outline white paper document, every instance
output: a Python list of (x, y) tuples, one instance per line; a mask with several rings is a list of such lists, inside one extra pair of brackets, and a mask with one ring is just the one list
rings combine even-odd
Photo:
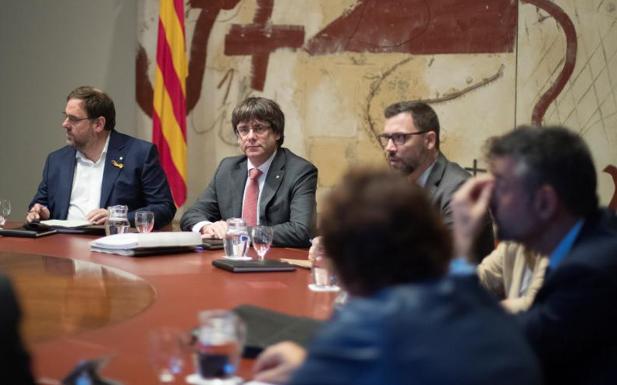
[(42, 224), (51, 227), (74, 228), (91, 225), (92, 223), (87, 220), (44, 220), (39, 222)]

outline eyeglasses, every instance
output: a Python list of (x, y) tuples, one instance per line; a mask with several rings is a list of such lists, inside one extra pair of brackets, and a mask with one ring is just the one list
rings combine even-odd
[(88, 120), (93, 119), (88, 117), (83, 118), (79, 118), (75, 116), (67, 114), (64, 112), (62, 112), (63, 120), (64, 121), (68, 119), (69, 122), (73, 124), (79, 123), (79, 122), (84, 120)]
[(236, 129), (236, 130), (240, 137), (246, 137), (249, 133), (252, 130), (255, 135), (261, 135), (271, 128), (269, 125), (265, 124), (256, 123), (251, 126), (247, 125), (238, 125)]
[(429, 131), (418, 131), (420, 132), (404, 133), (400, 132), (396, 133), (386, 134), (385, 133), (378, 135), (378, 139), (383, 147), (387, 146), (388, 143), (391, 139), (396, 146), (404, 145), (407, 141), (410, 136), (424, 134)]

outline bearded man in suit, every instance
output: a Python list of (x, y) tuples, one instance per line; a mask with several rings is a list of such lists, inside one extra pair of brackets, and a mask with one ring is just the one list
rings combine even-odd
[(243, 155), (222, 159), (209, 185), (197, 201), (184, 214), (181, 219), (181, 229), (191, 231), (200, 232), (204, 238), (223, 238), (227, 228), (225, 220), (235, 217), (242, 217), (249, 226), (260, 225), (273, 226), (273, 246), (307, 247), (314, 227), (316, 202), (317, 170), (314, 165), (283, 147), (285, 118), (278, 104), (272, 100), (261, 97), (249, 97), (234, 109), (232, 116), (232, 126)]

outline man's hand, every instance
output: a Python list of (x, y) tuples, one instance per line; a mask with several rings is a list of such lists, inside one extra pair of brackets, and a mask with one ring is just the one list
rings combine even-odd
[(26, 218), (26, 222), (30, 223), (34, 221), (46, 220), (50, 218), (50, 213), (49, 209), (45, 206), (38, 203), (35, 203), (28, 212)]
[(451, 204), (453, 216), (453, 226), (454, 244), (456, 256), (469, 256), (475, 240), (482, 229), (485, 214), (487, 213), (493, 191), (494, 183), (493, 177), (489, 175), (472, 178), (462, 185), (454, 195)]
[(306, 355), (306, 351), (300, 346), (291, 342), (283, 342), (269, 347), (257, 357), (253, 370), (255, 374), (254, 380), (275, 384), (283, 384), (287, 383), (294, 372), (304, 362)]
[(103, 208), (98, 208), (91, 211), (86, 215), (86, 219), (92, 223), (93, 224), (98, 225), (105, 224), (108, 218), (109, 214), (107, 210)]
[(227, 229), (227, 223), (224, 221), (219, 221), (203, 226), (200, 231), (202, 235), (202, 238), (211, 238), (224, 239)]
[(311, 240), (311, 246), (308, 253), (308, 258), (311, 263), (314, 263), (316, 258), (318, 254), (324, 255), (325, 253), (324, 248), (323, 250), (322, 238), (321, 236), (317, 236)]

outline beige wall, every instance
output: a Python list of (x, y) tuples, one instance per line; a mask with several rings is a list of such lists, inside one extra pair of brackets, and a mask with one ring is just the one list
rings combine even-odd
[(3, 1), (0, 18), (0, 197), (12, 199), (14, 209), (10, 219), (20, 220), (24, 218), (27, 206), (34, 194), (39, 183), (44, 162), (48, 153), (64, 145), (64, 136), (60, 118), (68, 92), (78, 85), (91, 84), (106, 90), (116, 103), (118, 130), (134, 135), (136, 116), (134, 62), (136, 46), (136, 0), (21, 0), (16, 1)]
[[(319, 166), (319, 187), (321, 194), (334, 185), (349, 166), (362, 163), (385, 164), (381, 150), (371, 136), (381, 130), (383, 108), (390, 103), (404, 99), (448, 99), (434, 104), (443, 126), (443, 150), (448, 157), (469, 168), (477, 158), (482, 168), (481, 145), (490, 136), (502, 133), (517, 125), (530, 122), (534, 107), (555, 82), (566, 60), (566, 38), (562, 26), (544, 10), (516, 0), (483, 1), (459, 0), (463, 6), (431, 11), (450, 12), (457, 20), (448, 39), (456, 39), (457, 27), (463, 33), (492, 20), (494, 31), (477, 35), (454, 49), (433, 53), (420, 52), (422, 47), (401, 53), (400, 46), (408, 43), (405, 31), (391, 31), (397, 20), (373, 7), (360, 22), (347, 23), (351, 40), (366, 31), (362, 37), (391, 47), (380, 52), (352, 52), (341, 46), (321, 55), (311, 55), (309, 41), (333, 23), (353, 16), (359, 5), (380, 4), (381, 10), (390, 4), (390, 15), (414, 15), (416, 23), (400, 24), (410, 28), (409, 40), (418, 39), (430, 46), (436, 38), (445, 37), (443, 29), (431, 30), (432, 19), (422, 26), (428, 14), (418, 4), (452, 4), (443, 0), (426, 3), (421, 1), (354, 0), (274, 1), (272, 11), (264, 27), (266, 36), (279, 27), (294, 26), (305, 32), (299, 47), (277, 49), (270, 54), (263, 89), (253, 86), (255, 70), (249, 55), (228, 55), (226, 40), (238, 26), (254, 23), (257, 7), (255, 0), (226, 1), (232, 8), (219, 10), (208, 37), (196, 46), (190, 47), (204, 4), (211, 4), (203, 12), (214, 13), (212, 2), (188, 1), (186, 26), (187, 44), (193, 60), (199, 50), (205, 50), (207, 55), (199, 99), (188, 120), (189, 172), (189, 203), (194, 201), (209, 181), (217, 164), (223, 157), (238, 153), (228, 120), (234, 105), (249, 94), (266, 96), (279, 101), (286, 115), (286, 146)], [(557, 0), (542, 2), (557, 5), (573, 23), (578, 49), (574, 71), (564, 89), (546, 111), (544, 124), (563, 123), (580, 132), (589, 143), (597, 163), (602, 203), (608, 204), (615, 190), (611, 177), (600, 170), (610, 164), (617, 164), (617, 90), (617, 3), (613, 0)], [(155, 30), (158, 0), (139, 0), (139, 41), (152, 62), (155, 49)], [(474, 46), (488, 47), (500, 36), (507, 36), (510, 31), (514, 37), (511, 49), (474, 53)], [(473, 19), (480, 13), (491, 14), (495, 4), (514, 9), (514, 18)], [(138, 121), (141, 134), (148, 135), (152, 121), (139, 110)], [(380, 17), (390, 20), (371, 30)], [(487, 4), (471, 13), (468, 8), (480, 3)], [(243, 49), (250, 50), (259, 44), (244, 43)], [(396, 4), (406, 4), (410, 9), (394, 8)], [(152, 79), (152, 64), (147, 75)]]

